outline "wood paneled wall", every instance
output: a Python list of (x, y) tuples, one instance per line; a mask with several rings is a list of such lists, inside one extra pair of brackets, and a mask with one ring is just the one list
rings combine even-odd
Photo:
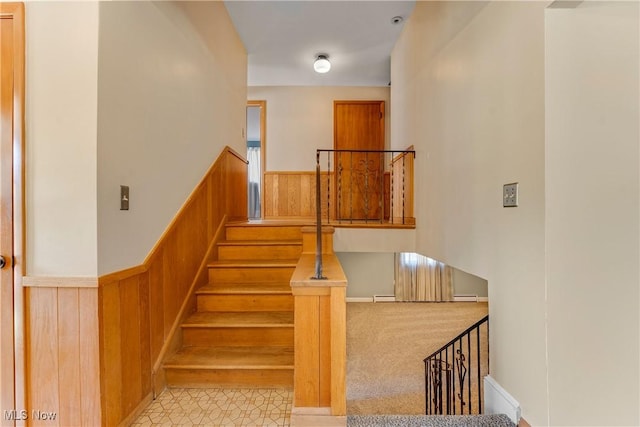
[(206, 262), (210, 257), (216, 238), (227, 219), (247, 219), (247, 189), (246, 160), (228, 147), (210, 169), (142, 265), (129, 270), (100, 277), (100, 287), (102, 374), (103, 420), (106, 425), (116, 425), (128, 417), (151, 392), (154, 386), (162, 387), (163, 379), (160, 370), (163, 356), (171, 349), (172, 339), (183, 317), (195, 308), (190, 298), (192, 290), (207, 283)]
[[(316, 220), (316, 189), (315, 172), (309, 171), (269, 171), (264, 174), (264, 213), (265, 219), (303, 219)], [(415, 224), (413, 209), (413, 170), (414, 160), (412, 154), (402, 154), (395, 157), (391, 165), (392, 171), (384, 172), (384, 221), (390, 221), (391, 197), (393, 193), (393, 211), (394, 223), (399, 224), (403, 222), (403, 196), (404, 198), (404, 218), (406, 224)], [(322, 219), (325, 223), (329, 211), (331, 221), (335, 219), (335, 198), (334, 173), (321, 172), (321, 196)], [(393, 192), (391, 184), (393, 171)]]
[[(264, 173), (264, 219), (276, 219), (280, 218), (293, 219), (308, 219), (315, 220), (316, 216), (316, 171), (272, 171)], [(321, 201), (323, 222), (327, 217), (327, 210), (331, 211), (333, 218), (333, 200), (329, 201), (329, 206), (327, 206), (327, 190), (329, 185), (330, 191), (334, 193), (333, 184), (333, 176), (321, 171)]]
[(27, 398), (27, 424), (35, 426), (95, 426), (101, 424), (98, 298), (97, 280), (85, 287), (71, 281), (57, 280), (28, 283), (25, 289), (26, 332)]
[[(150, 398), (154, 388), (164, 386), (161, 371), (162, 357), (180, 342), (179, 323), (194, 307), (191, 290), (207, 282), (206, 264), (212, 255), (215, 241), (219, 238), (227, 220), (245, 220), (247, 216), (247, 189), (246, 160), (227, 146), (185, 203), (142, 265), (79, 283), (74, 279), (25, 278), (26, 291), (28, 398), (29, 411), (34, 410), (57, 412), (57, 421), (46, 421), (46, 426), (99, 425), (114, 426), (127, 424), (141, 404)], [(38, 425), (35, 419), (29, 422)]]

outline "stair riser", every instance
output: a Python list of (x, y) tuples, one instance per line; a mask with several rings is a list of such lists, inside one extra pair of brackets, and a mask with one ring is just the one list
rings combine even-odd
[(241, 328), (183, 328), (183, 345), (188, 346), (222, 346), (234, 347), (257, 346), (267, 346), (290, 347), (294, 346), (294, 338), (293, 327), (264, 327), (256, 328), (245, 327)]
[(244, 283), (248, 282), (253, 283), (262, 282), (266, 283), (281, 282), (289, 282), (295, 268), (291, 267), (256, 267), (252, 268), (244, 267), (218, 267), (216, 268), (209, 268), (209, 281), (212, 283), (231, 283), (235, 282)]
[(197, 295), (197, 307), (198, 311), (244, 312), (250, 311), (293, 311), (294, 303), (293, 295), (208, 295)]
[(245, 227), (239, 226), (236, 227), (232, 226), (226, 228), (226, 240), (287, 240), (302, 239), (301, 226), (259, 226), (261, 227), (249, 226)]
[(218, 260), (237, 260), (244, 259), (265, 260), (298, 259), (302, 252), (301, 245), (280, 245), (276, 246), (266, 245), (250, 245), (246, 246), (219, 246), (218, 251)]
[(171, 387), (243, 387), (256, 388), (279, 387), (293, 387), (293, 369), (270, 369), (268, 370), (252, 369), (180, 369), (166, 368), (165, 370), (167, 385)]

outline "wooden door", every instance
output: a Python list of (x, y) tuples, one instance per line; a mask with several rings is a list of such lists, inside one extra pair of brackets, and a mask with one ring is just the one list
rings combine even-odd
[(23, 312), (15, 307), (22, 303), (21, 294), (15, 290), (22, 276), (21, 265), (22, 239), (17, 237), (21, 235), (22, 195), (22, 119), (24, 62), (23, 25), (23, 4), (0, 3), (0, 246), (0, 303), (0, 417), (2, 425), (14, 425), (15, 421), (25, 419), (24, 405), (16, 403), (16, 371), (22, 372), (16, 356), (20, 336), (16, 333), (16, 326), (22, 326), (18, 315)]
[(334, 101), (334, 150), (350, 150), (345, 152), (336, 152), (334, 158), (336, 206), (336, 219), (341, 220), (382, 220), (383, 215), (384, 189), (384, 153), (374, 152), (384, 150), (384, 101)]

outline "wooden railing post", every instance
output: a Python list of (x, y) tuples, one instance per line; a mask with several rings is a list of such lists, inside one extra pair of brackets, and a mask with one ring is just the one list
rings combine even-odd
[[(292, 292), (294, 296), (294, 344), (295, 348), (294, 371), (294, 398), (292, 416), (292, 422), (295, 417), (318, 416), (344, 417), (346, 413), (346, 289), (347, 281), (339, 261), (331, 249), (332, 245), (323, 245), (323, 270), (326, 280), (313, 280), (316, 254), (311, 251), (305, 251), (303, 243), (303, 253), (291, 280)], [(308, 241), (312, 241), (316, 234), (315, 226), (303, 230), (303, 242), (305, 234), (310, 234)], [(333, 228), (324, 228), (323, 239), (329, 240)]]

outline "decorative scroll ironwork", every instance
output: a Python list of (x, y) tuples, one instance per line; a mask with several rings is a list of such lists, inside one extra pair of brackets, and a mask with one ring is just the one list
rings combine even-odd
[[(327, 210), (326, 219), (327, 223), (360, 222), (400, 223), (405, 225), (405, 218), (413, 218), (413, 213), (405, 214), (405, 198), (410, 196), (405, 194), (405, 181), (408, 175), (405, 170), (405, 157), (410, 156), (415, 157), (415, 150), (339, 150), (319, 149), (316, 154), (319, 164), (319, 156), (323, 153), (327, 153), (327, 185), (326, 190)], [(397, 202), (398, 210), (394, 221), (394, 206)], [(334, 155), (333, 166), (329, 158)], [(394, 160), (398, 160), (397, 166), (393, 166)], [(400, 188), (393, 187), (402, 183)], [(384, 177), (389, 174), (389, 179)]]
[(464, 412), (464, 406), (467, 404), (464, 400), (464, 391), (465, 379), (467, 371), (465, 364), (466, 357), (462, 352), (462, 348), (458, 348), (456, 351), (456, 367), (458, 379), (458, 384), (460, 384), (460, 388), (457, 396), (460, 401), (461, 412)]
[(489, 316), (484, 317), (441, 348), (424, 359), (425, 367), (425, 411), (427, 415), (436, 415), (479, 414), (483, 413), (482, 400), (483, 391), (482, 377), (488, 374), (489, 360)]
[[(446, 391), (450, 388), (451, 380), (451, 365), (448, 363), (440, 359), (434, 359), (429, 364), (429, 376), (431, 380), (428, 384), (430, 391), (430, 396), (432, 396), (430, 402), (432, 406), (434, 414), (443, 414), (443, 396), (447, 395)], [(443, 372), (444, 374), (444, 381), (443, 378)]]

